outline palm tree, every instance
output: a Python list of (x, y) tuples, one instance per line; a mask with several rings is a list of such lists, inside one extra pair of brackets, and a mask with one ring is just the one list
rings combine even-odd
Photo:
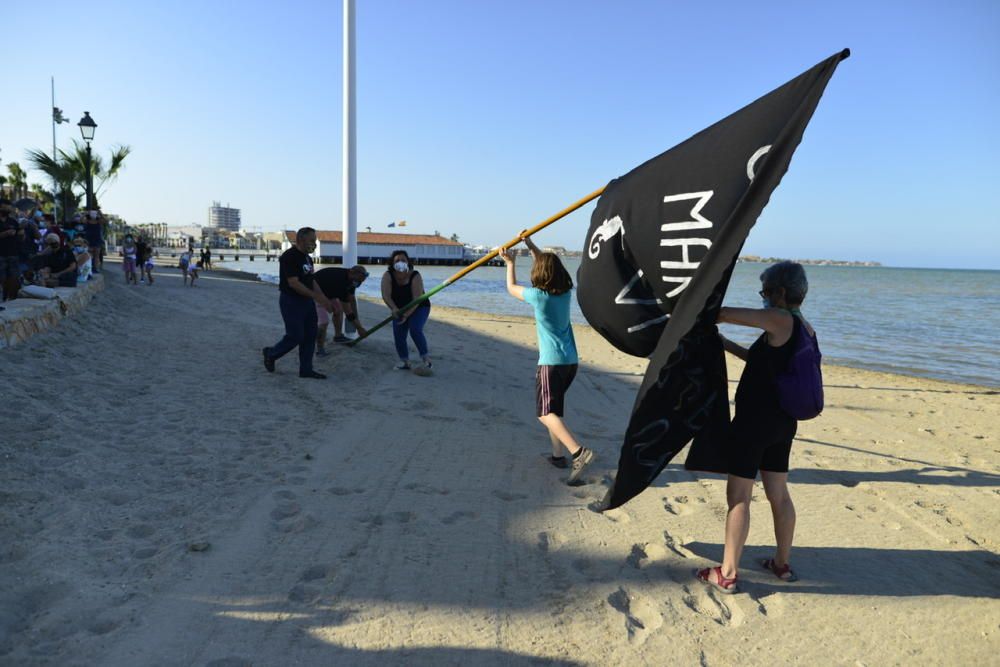
[(44, 204), (53, 201), (53, 195), (40, 184), (34, 183), (29, 186), (30, 195), (39, 202)]
[[(116, 180), (122, 168), (124, 161), (131, 151), (130, 147), (126, 145), (120, 145), (112, 149), (107, 167), (100, 155), (94, 155), (91, 160), (91, 169), (94, 182), (94, 193), (95, 207), (97, 204), (97, 196), (105, 186)], [(76, 176), (76, 183), (86, 188), (87, 178), (87, 157), (86, 146), (73, 139), (73, 150), (69, 153), (59, 150), (59, 154), (73, 166)]]
[[(57, 160), (41, 150), (28, 150), (27, 157), (33, 167), (45, 173), (57, 183), (60, 194), (60, 207), (65, 217), (78, 209), (82, 195), (74, 193), (74, 187), (79, 186), (85, 193), (87, 181), (87, 158), (86, 147), (74, 139), (72, 151), (59, 150)], [(131, 152), (130, 146), (117, 146), (112, 151), (107, 166), (100, 155), (93, 156), (91, 162), (91, 171), (95, 186), (94, 197), (95, 207), (97, 203), (97, 195), (119, 175), (125, 159)]]
[(63, 223), (67, 220), (69, 215), (79, 207), (81, 195), (75, 193), (72, 188), (77, 181), (77, 174), (67, 155), (63, 151), (59, 151), (60, 155), (58, 160), (40, 150), (28, 150), (27, 158), (32, 167), (46, 174), (56, 182), (59, 200), (59, 208), (62, 213)]
[(19, 164), (15, 162), (8, 163), (8, 171), (10, 175), (9, 182), (12, 194), (12, 200), (22, 196), (26, 193), (27, 184), (26, 177), (26, 172), (21, 168)]

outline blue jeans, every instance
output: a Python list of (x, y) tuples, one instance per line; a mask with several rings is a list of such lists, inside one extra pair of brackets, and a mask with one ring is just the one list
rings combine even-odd
[(273, 359), (279, 359), (297, 346), (299, 350), (299, 370), (300, 374), (312, 372), (313, 368), (312, 364), (317, 334), (317, 315), (313, 299), (280, 292), (279, 304), (285, 327), (285, 336), (275, 345), (268, 349), (268, 356)]
[(407, 341), (407, 333), (412, 338), (421, 357), (426, 357), (428, 353), (428, 347), (426, 339), (423, 333), (423, 328), (430, 315), (430, 306), (417, 308), (402, 324), (396, 320), (392, 322), (394, 341), (398, 356), (402, 360), (408, 360), (409, 356)]

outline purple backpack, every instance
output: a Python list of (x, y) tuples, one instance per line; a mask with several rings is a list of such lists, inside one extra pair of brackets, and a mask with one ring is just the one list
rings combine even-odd
[(796, 420), (808, 420), (816, 417), (823, 411), (824, 403), (821, 363), (822, 357), (815, 334), (811, 336), (796, 316), (793, 335), (795, 339), (794, 351), (785, 371), (777, 375), (777, 387), (780, 407)]

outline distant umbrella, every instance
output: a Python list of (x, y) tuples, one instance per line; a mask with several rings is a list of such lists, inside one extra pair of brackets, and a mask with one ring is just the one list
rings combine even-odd
[(36, 208), (40, 208), (40, 203), (34, 199), (25, 197), (15, 201), (12, 205), (19, 210), (26, 211)]

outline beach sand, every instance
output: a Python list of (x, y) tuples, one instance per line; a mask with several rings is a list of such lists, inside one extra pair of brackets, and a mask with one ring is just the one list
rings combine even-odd
[[(388, 328), (353, 349), (336, 346), (316, 367), (332, 376), (326, 383), (299, 379), (294, 352), (271, 375), (262, 368), (259, 349), (278, 340), (282, 331), (275, 287), (207, 272), (192, 290), (173, 271), (161, 271), (156, 286), (126, 287), (112, 268), (107, 287), (84, 312), (0, 355), (4, 383), (0, 456), (0, 665), (470, 665), (995, 664), (1000, 650), (1000, 442), (1000, 395), (990, 389), (827, 366), (827, 409), (819, 419), (802, 423), (792, 452), (791, 488), (799, 516), (793, 561), (801, 581), (785, 584), (754, 566), (773, 546), (769, 508), (758, 484), (738, 595), (722, 596), (693, 579), (693, 571), (722, 557), (725, 479), (682, 470), (683, 452), (648, 491), (618, 510), (596, 515), (586, 505), (604, 495), (605, 477), (615, 470), (623, 432), (645, 363), (617, 352), (586, 327), (576, 327), (582, 369), (568, 396), (567, 424), (599, 455), (580, 487), (568, 487), (543, 458), (549, 441), (534, 416), (535, 333), (530, 320), (435, 307), (427, 331), (435, 364), (432, 378), (397, 371)], [(384, 317), (385, 308), (365, 302), (361, 311), (369, 325)], [(731, 390), (741, 366), (731, 361)]]

